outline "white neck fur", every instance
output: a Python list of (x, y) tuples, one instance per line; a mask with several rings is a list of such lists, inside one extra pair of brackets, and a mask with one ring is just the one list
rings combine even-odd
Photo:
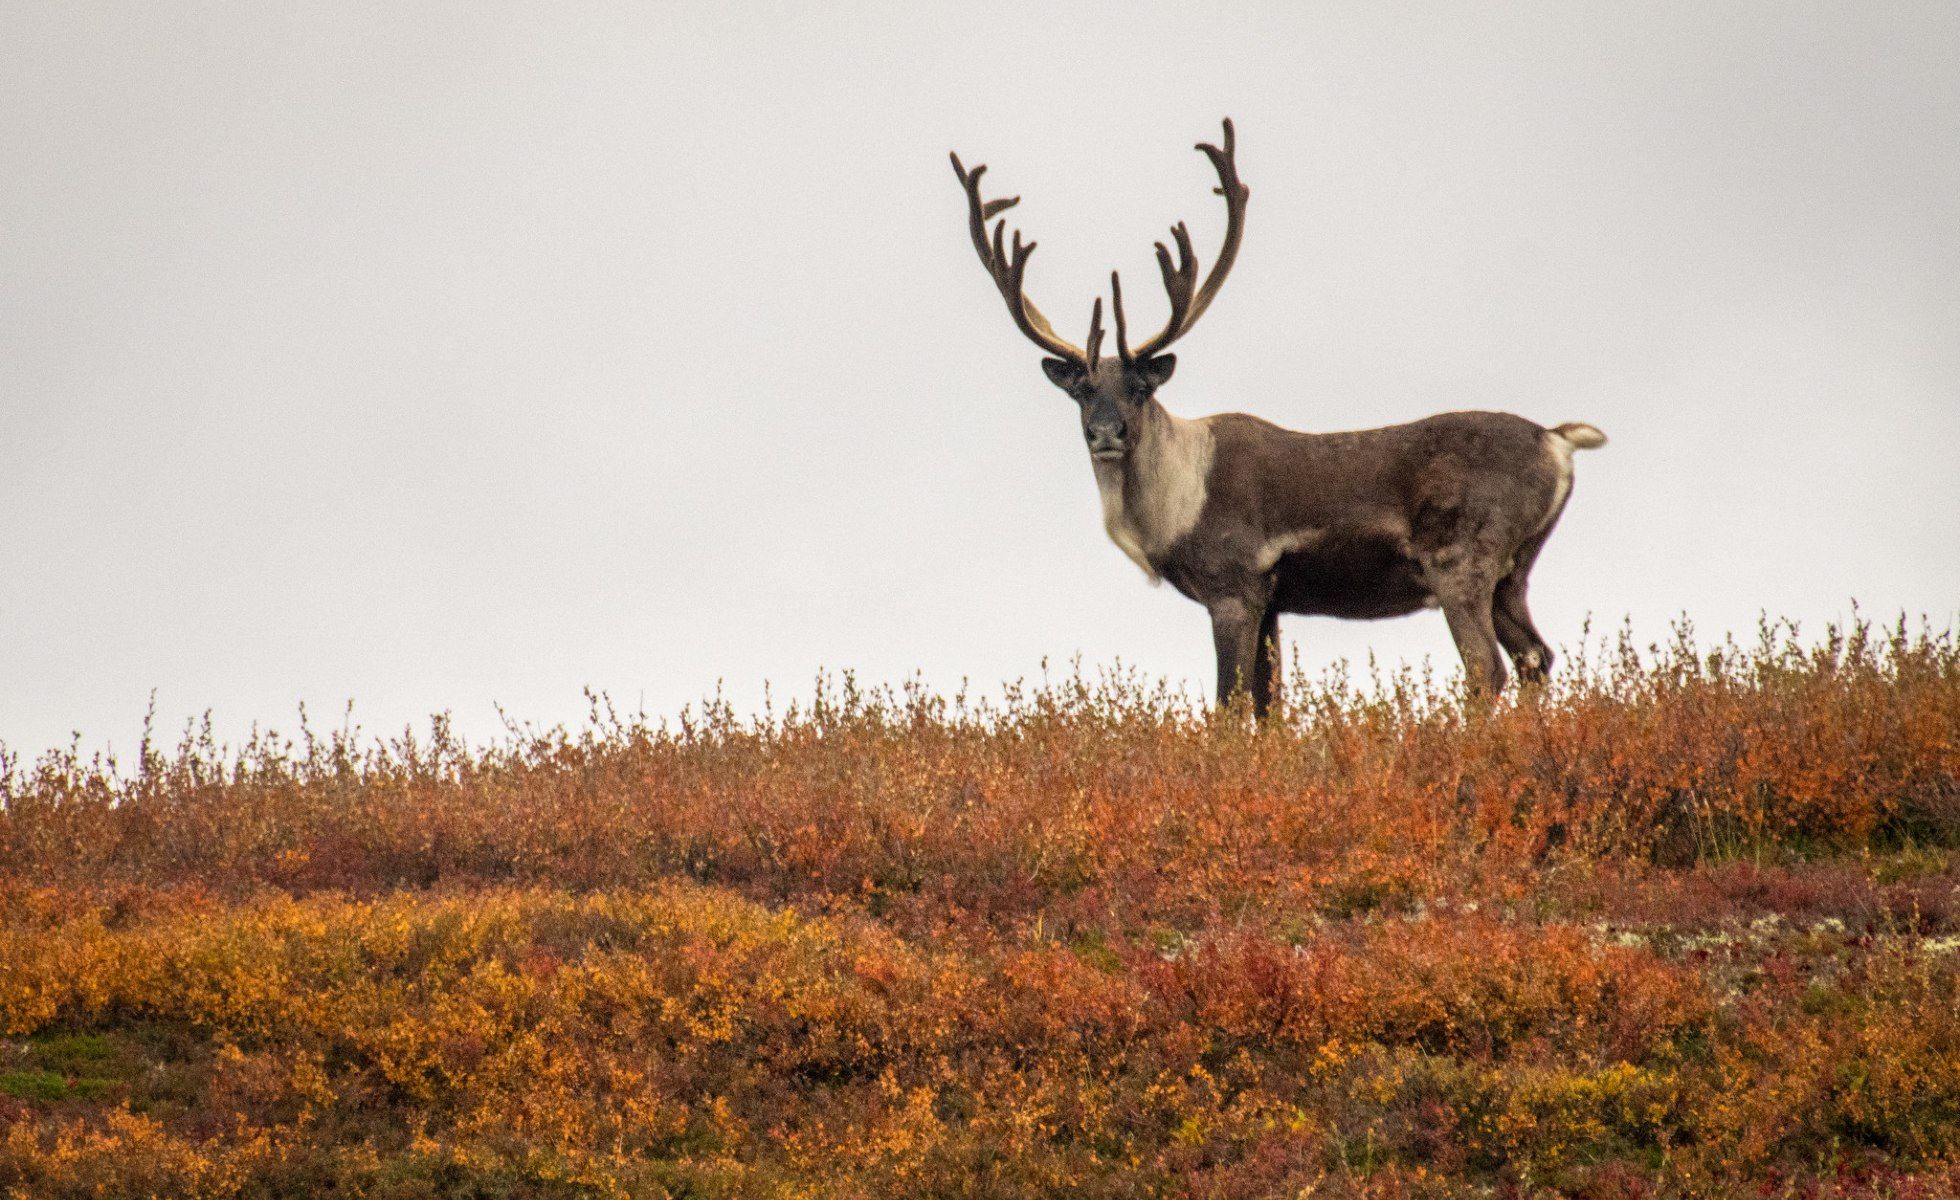
[(1092, 461), (1102, 503), (1105, 528), (1112, 541), (1141, 568), (1153, 584), (1162, 581), (1153, 561), (1195, 526), (1205, 503), (1215, 441), (1205, 420), (1185, 420), (1172, 415), (1153, 399), (1138, 416), (1139, 434), (1130, 454), (1117, 462)]

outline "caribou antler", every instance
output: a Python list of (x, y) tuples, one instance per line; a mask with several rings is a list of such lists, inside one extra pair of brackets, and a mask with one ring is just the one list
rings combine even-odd
[(1019, 229), (1014, 232), (1010, 249), (1005, 240), (1006, 221), (996, 222), (990, 241), (986, 226), (995, 216), (1019, 203), (1019, 196), (983, 202), (979, 190), (979, 182), (987, 167), (980, 163), (970, 171), (964, 168), (957, 153), (951, 154), (951, 162), (968, 196), (971, 235), (977, 253), (1001, 294), (1017, 326), (1032, 341), (1051, 354), (1088, 366), (1100, 335), (1100, 299), (1098, 303), (1090, 353), (1059, 337), (1043, 314), (1026, 296), (1022, 285), (1027, 263), (1037, 243), (1023, 243)]
[(1196, 286), (1198, 264), (1186, 225), (1181, 221), (1170, 230), (1178, 252), (1176, 263), (1162, 241), (1154, 246), (1171, 308), (1170, 320), (1160, 332), (1133, 349), (1128, 346), (1120, 290), (1120, 280), (1112, 273), (1113, 305), (1119, 355), (1125, 364), (1160, 353), (1190, 329), (1211, 304), (1234, 262), (1242, 238), (1246, 203), (1250, 189), (1239, 180), (1235, 159), (1235, 133), (1230, 118), (1223, 121), (1223, 149), (1205, 142), (1194, 147), (1207, 155), (1219, 175), (1220, 186), (1213, 191), (1226, 198), (1228, 226), (1217, 261), (1201, 287)]

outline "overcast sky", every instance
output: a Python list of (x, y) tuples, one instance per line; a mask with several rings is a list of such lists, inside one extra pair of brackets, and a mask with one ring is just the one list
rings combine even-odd
[[(232, 737), (254, 721), (290, 729), (299, 701), (334, 724), (347, 699), (372, 733), (446, 709), (475, 737), (497, 732), (496, 703), (525, 721), (577, 720), (587, 685), (658, 716), (721, 686), (740, 709), (807, 690), (819, 667), (984, 691), (1074, 657), (1208, 687), (1212, 655), (1204, 611), (1141, 574), (1106, 538), (1073, 404), (1048, 384), (973, 257), (947, 150), (990, 164), (989, 193), (1025, 196), (1014, 217), (1039, 243), (1029, 290), (1074, 341), (1112, 266), (1129, 276), (1136, 324), (1163, 319), (1149, 246), (1185, 218), (1208, 265), (1224, 222), (1198, 142), (1233, 116), (1251, 202), (1243, 254), (1161, 398), (1180, 415), (1242, 409), (1302, 430), (1371, 427), (1463, 407), (1598, 424), (1613, 444), (1579, 458), (1575, 497), (1533, 577), (1537, 622), (1554, 645), (1627, 618), (1647, 637), (1686, 611), (1705, 635), (1753, 628), (1761, 610), (1817, 628), (1850, 609), (1953, 623), (1960, 594), (1960, 10), (1953, 3), (1322, 4), (78, 4), (0, 2), (0, 742), (31, 755), (70, 736), (129, 752), (152, 688), (166, 727), (208, 708)], [(1457, 667), (1439, 614), (1371, 624), (1291, 617), (1284, 629), (1310, 667), (1368, 655)]]

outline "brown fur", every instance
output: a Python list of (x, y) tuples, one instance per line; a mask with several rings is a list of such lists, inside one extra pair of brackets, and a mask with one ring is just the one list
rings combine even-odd
[[(1255, 710), (1264, 713), (1272, 701), (1278, 653), (1275, 615), (1282, 612), (1366, 619), (1400, 616), (1431, 606), (1444, 610), (1473, 687), (1497, 691), (1507, 680), (1500, 645), (1524, 679), (1542, 678), (1552, 658), (1525, 605), (1529, 571), (1571, 491), (1559, 483), (1564, 465), (1545, 428), (1505, 413), (1461, 412), (1380, 429), (1319, 435), (1293, 432), (1240, 413), (1206, 419), (1215, 444), (1205, 503), (1197, 525), (1151, 564), (1164, 579), (1211, 611), (1219, 654), (1219, 697), (1250, 689)], [(1278, 542), (1288, 547), (1267, 567), (1260, 550)]]
[(978, 186), (986, 168), (951, 160), (968, 198), (972, 242), (1023, 334), (1052, 355), (1041, 363), (1050, 381), (1077, 400), (1111, 538), (1154, 579), (1161, 578), (1206, 607), (1212, 618), (1221, 704), (1248, 691), (1256, 714), (1267, 713), (1279, 684), (1278, 614), (1285, 612), (1374, 620), (1438, 606), (1445, 615), (1473, 689), (1495, 692), (1507, 682), (1502, 649), (1525, 681), (1543, 678), (1553, 658), (1525, 606), (1529, 570), (1571, 495), (1571, 452), (1605, 444), (1603, 433), (1576, 422), (1548, 430), (1516, 415), (1458, 411), (1381, 429), (1327, 434), (1298, 433), (1240, 413), (1181, 422), (1161, 407), (1154, 394), (1172, 375), (1177, 359), (1166, 351), (1209, 307), (1237, 255), (1249, 190), (1237, 176), (1234, 129), (1227, 119), (1221, 146), (1199, 145), (1218, 173), (1229, 224), (1218, 259), (1200, 287), (1197, 260), (1184, 225), (1173, 227), (1176, 257), (1162, 243), (1155, 248), (1173, 316), (1161, 332), (1130, 348), (1118, 278), (1111, 278), (1117, 357), (1102, 358), (1102, 300), (1096, 301), (1086, 349), (1060, 339), (1021, 285), (1033, 244), (1006, 240), (1003, 220), (989, 238), (985, 223), (1019, 199), (984, 201)]

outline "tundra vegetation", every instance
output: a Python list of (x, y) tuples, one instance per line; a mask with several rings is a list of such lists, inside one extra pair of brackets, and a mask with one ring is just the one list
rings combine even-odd
[(1023, 687), (987, 703), (825, 681), (800, 706), (748, 719), (712, 702), (669, 724), (616, 715), (601, 697), (582, 730), (513, 727), (493, 745), (468, 745), (445, 722), (389, 741), (307, 727), (226, 749), (203, 727), (123, 765), (74, 750), (0, 762), (0, 1194), (15, 1197), (1447, 1197), (1937, 1197), (1960, 1193), (1960, 653), (1952, 634), (1904, 625), (1803, 637), (1771, 627), (1752, 645), (1605, 646), (1573, 655), (1549, 685), (1489, 703), (1422, 677), (1289, 679), (1282, 716), (1260, 725), (1124, 674)]

